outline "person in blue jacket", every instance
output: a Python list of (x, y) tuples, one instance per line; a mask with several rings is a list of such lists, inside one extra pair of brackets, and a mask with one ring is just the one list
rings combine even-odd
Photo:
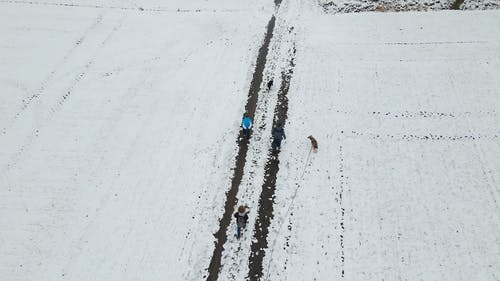
[(272, 146), (273, 153), (278, 152), (281, 148), (281, 141), (284, 139), (286, 139), (286, 135), (285, 134), (284, 129), (281, 124), (278, 123), (276, 127), (272, 129), (272, 135), (273, 139)]
[(246, 114), (245, 114), (241, 124), (243, 131), (243, 133), (246, 139), (249, 139), (250, 137), (250, 131), (252, 127), (253, 123), (252, 124), (252, 119)]

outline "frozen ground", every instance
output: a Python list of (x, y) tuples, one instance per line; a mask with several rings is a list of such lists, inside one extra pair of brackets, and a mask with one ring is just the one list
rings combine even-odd
[[(269, 14), (261, 11), (261, 6), (239, 4), (237, 12), (164, 12), (6, 3), (0, 3), (0, 74), (0, 129), (0, 276), (6, 280), (185, 280), (192, 275), (199, 278), (208, 264), (213, 245), (213, 236), (223, 205), (224, 193), (228, 185), (235, 148), (234, 142), (256, 54)], [(232, 7), (230, 1), (220, 2), (212, 8)]]
[[(275, 245), (265, 259), (267, 280), (395, 280), (499, 280), (499, 218), (500, 130), (498, 117), (500, 82), (496, 77), (500, 71), (500, 35), (496, 31), (500, 26), (500, 12), (452, 12), (343, 15), (323, 16), (304, 4), (294, 11), (292, 5), (282, 7), (281, 13), (302, 14), (293, 21), (298, 34), (296, 66), (289, 95), (288, 139), (281, 157), (283, 170), (278, 174), (274, 229), (268, 239)], [(305, 137), (312, 133), (319, 141), (319, 151), (305, 167), (309, 143)]]
[(345, 13), (369, 11), (385, 12), (396, 11), (429, 11), (454, 9), (459, 10), (475, 10), (500, 9), (500, 0), (317, 0), (319, 4), (323, 7), (326, 12), (333, 13)]
[[(119, 1), (103, 0), (69, 1), (49, 0), (41, 2), (25, 1), (0, 1), (0, 238), (0, 276), (5, 280), (205, 280), (215, 237), (236, 156), (238, 131), (258, 50), (274, 8), (272, 1)], [(283, 143), (276, 186), (274, 213), (264, 263), (263, 280), (499, 280), (500, 218), (499, 206), (500, 96), (500, 11), (409, 13), (370, 13), (327, 15), (315, 1), (289, 0), (280, 4), (264, 75), (275, 78), (275, 86), (258, 100), (253, 134), (237, 199), (251, 206), (249, 227), (240, 241), (232, 237), (235, 225), (230, 224), (219, 280), (244, 280), (248, 273), (248, 260), (266, 161), (272, 120), (282, 72), (286, 71), (295, 47), (295, 66), (288, 95), (287, 140)], [(309, 155), (309, 133), (319, 141), (319, 152)]]

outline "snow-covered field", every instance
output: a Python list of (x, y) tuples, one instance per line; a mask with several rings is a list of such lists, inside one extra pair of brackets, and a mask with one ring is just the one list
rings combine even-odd
[[(324, 10), (330, 13), (346, 13), (368, 11), (386, 12), (393, 11), (429, 11), (455, 9), (460, 10), (475, 10), (500, 9), (500, 0), (317, 0)], [(453, 5), (459, 5), (456, 7)]]
[[(48, 0), (43, 2), (0, 1), (0, 198), (0, 280), (205, 280), (226, 193), (229, 188), (237, 149), (236, 140), (259, 47), (274, 9), (272, 1), (123, 1), (101, 0), (69, 1)], [(287, 136), (281, 151), (274, 210), (263, 270), (263, 280), (500, 280), (500, 228), (499, 191), (500, 163), (500, 79), (500, 11), (408, 13), (368, 13), (327, 15), (315, 1), (285, 0), (276, 13), (276, 25), (264, 73), (280, 84), (280, 73), (288, 67), (293, 47), (297, 50), (289, 94)], [(234, 224), (229, 227), (219, 280), (244, 280), (248, 272), (248, 259), (261, 186), (278, 86), (259, 98), (244, 176), (237, 198), (251, 206), (249, 227), (240, 241), (233, 238)], [(310, 133), (319, 141), (319, 151), (308, 156)]]
[[(345, 280), (499, 280), (500, 226), (499, 222), (500, 132), (498, 110), (500, 106), (500, 37), (497, 31), (500, 26), (500, 12), (455, 12), (342, 15), (322, 16), (301, 7), (302, 16), (294, 23), (298, 34), (296, 68), (289, 94), (288, 138), (281, 166), (285, 168), (278, 176), (276, 220), (285, 223), (283, 227), (277, 224), (269, 240), (277, 240), (271, 260), (266, 261), (270, 271), (268, 280), (338, 280), (344, 274)], [(308, 146), (305, 136), (312, 134), (320, 141), (320, 152), (314, 154), (302, 177)], [(298, 187), (296, 199), (291, 198)]]
[[(213, 245), (213, 236), (221, 213), (236, 148), (234, 142), (256, 54), (270, 13), (259, 12), (261, 6), (239, 4), (237, 12), (146, 12), (127, 10), (0, 3), (0, 89), (0, 193), (0, 280), (183, 280), (207, 267)], [(221, 2), (219, 8), (234, 7)]]

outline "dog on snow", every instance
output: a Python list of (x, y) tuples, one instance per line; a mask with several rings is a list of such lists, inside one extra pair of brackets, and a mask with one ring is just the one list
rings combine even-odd
[(307, 137), (310, 139), (310, 140), (312, 148), (314, 152), (317, 152), (318, 148), (318, 143), (316, 139), (311, 135)]

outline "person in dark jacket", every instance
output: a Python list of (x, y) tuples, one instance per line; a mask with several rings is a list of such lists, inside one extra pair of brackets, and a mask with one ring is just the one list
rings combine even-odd
[(233, 216), (235, 217), (237, 226), (237, 232), (236, 237), (239, 239), (241, 236), (241, 232), (243, 228), (245, 228), (248, 221), (248, 212), (250, 211), (247, 211), (248, 206), (244, 205), (240, 205), (238, 208), (238, 210)]
[(267, 83), (267, 90), (270, 91), (270, 90), (273, 85), (273, 79), (270, 79)]
[(284, 129), (281, 124), (277, 124), (277, 125), (272, 131), (273, 142), (272, 143), (272, 148), (273, 152), (277, 152), (280, 151), (281, 147), (281, 141), (284, 139), (286, 139), (286, 135), (285, 134)]

